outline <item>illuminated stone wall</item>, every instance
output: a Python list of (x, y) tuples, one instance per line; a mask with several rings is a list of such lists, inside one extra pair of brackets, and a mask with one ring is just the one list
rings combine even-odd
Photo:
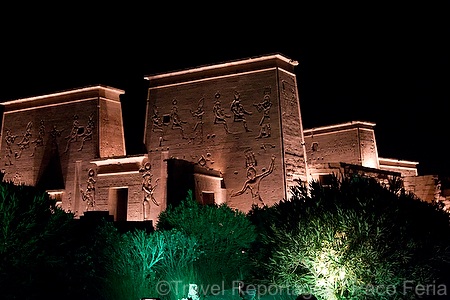
[[(37, 186), (46, 190), (55, 191), (62, 197), (62, 205), (64, 209), (74, 212), (79, 216), (86, 208), (86, 198), (82, 198), (90, 177), (95, 180), (96, 175), (95, 165), (89, 163), (96, 158), (125, 154), (121, 109), (119, 96), (124, 91), (102, 86), (93, 86), (41, 96), (4, 102), (4, 108), (1, 145), (1, 162), (5, 181), (11, 181), (18, 184)], [(88, 175), (92, 168), (94, 177)]]
[(99, 138), (99, 153), (100, 157), (107, 157), (122, 156), (126, 155), (123, 127), (122, 111), (119, 99), (113, 101), (108, 98), (99, 98), (99, 112), (100, 114), (99, 119), (100, 123)]
[[(160, 176), (163, 183), (165, 175), (165, 158), (175, 158), (194, 163), (204, 168), (218, 171), (223, 179), (220, 190), (216, 184), (215, 198), (225, 199), (230, 206), (246, 211), (251, 208), (252, 203), (261, 204), (261, 200), (269, 205), (286, 197), (288, 184), (286, 179), (306, 180), (306, 175), (301, 142), (303, 138), (295, 78), (293, 74), (293, 64), (280, 56), (271, 56), (260, 60), (246, 60), (235, 64), (231, 63), (190, 70), (186, 72), (178, 72), (147, 77), (150, 85), (148, 96), (145, 142), (155, 176)], [(162, 202), (166, 202), (165, 187), (161, 185), (154, 195)], [(206, 192), (212, 187), (212, 182)]]
[(294, 74), (287, 72), (282, 69), (278, 73), (278, 77), (280, 104), (280, 109), (282, 132), (282, 144), (284, 157), (286, 185), (288, 198), (290, 197), (289, 188), (295, 186), (301, 181), (306, 182), (307, 180), (305, 157), (308, 157), (305, 154), (303, 131), (298, 95), (296, 78)]
[(441, 201), (446, 199), (441, 199), (440, 183), (437, 175), (425, 175), (423, 176), (408, 176), (403, 178), (404, 184), (405, 189), (410, 192), (414, 193), (417, 197), (424, 201), (428, 202)]
[(328, 126), (305, 130), (305, 143), (308, 161), (308, 166), (311, 173), (315, 172), (316, 166), (321, 166), (325, 163), (335, 163), (344, 162), (350, 164), (359, 165), (372, 168), (379, 168), (378, 155), (373, 127), (376, 124), (365, 122), (355, 121), (347, 123)]
[(400, 173), (402, 177), (411, 176), (418, 176), (417, 165), (419, 164), (418, 162), (399, 160), (397, 159), (379, 158), (380, 169), (389, 171), (398, 172)]

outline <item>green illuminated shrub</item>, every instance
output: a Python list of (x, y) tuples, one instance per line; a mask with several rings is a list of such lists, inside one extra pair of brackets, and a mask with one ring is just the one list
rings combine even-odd
[(155, 269), (158, 277), (158, 281), (164, 281), (170, 283), (170, 293), (164, 298), (173, 300), (187, 298), (189, 284), (200, 282), (193, 267), (194, 263), (198, 259), (201, 254), (197, 242), (194, 238), (184, 234), (175, 229), (168, 231), (162, 231), (156, 232), (164, 237), (165, 247), (163, 259), (157, 264)]
[(160, 235), (147, 232), (143, 230), (137, 230), (134, 232), (129, 232), (119, 235), (111, 235), (110, 242), (110, 246), (103, 251), (106, 259), (106, 277), (104, 291), (105, 298), (110, 299), (139, 299), (144, 297), (148, 297), (151, 292), (151, 286), (155, 278), (154, 271), (154, 267), (163, 257), (165, 244), (163, 239)]
[[(324, 187), (317, 183), (313, 183), (308, 194), (303, 186), (293, 190), (293, 198), (289, 201), (282, 201), (270, 209), (264, 210), (271, 215), (272, 227), (265, 226), (262, 243), (270, 252), (269, 259), (265, 260), (265, 270), (273, 283), (298, 289), (298, 293), (312, 294), (320, 299), (413, 299), (419, 296), (410, 288), (403, 296), (405, 282), (414, 281), (413, 285), (422, 284), (439, 284), (440, 276), (449, 267), (450, 243), (449, 216), (437, 205), (425, 203), (417, 199), (401, 190), (384, 188), (372, 179), (354, 177), (341, 181), (335, 180), (331, 186)], [(255, 210), (250, 216), (255, 220)]]
[[(195, 239), (186, 236), (177, 230), (166, 231), (148, 232), (141, 230), (119, 234), (111, 223), (106, 223), (98, 229), (98, 237), (106, 247), (102, 249), (101, 257), (104, 263), (102, 274), (104, 274), (102, 292), (103, 298), (113, 300), (138, 299), (146, 297), (159, 297), (156, 284), (162, 280), (174, 284), (176, 280), (179, 286), (187, 285), (195, 279), (192, 269), (192, 264), (198, 257), (199, 253)], [(183, 289), (171, 285), (170, 292), (164, 299), (183, 299)]]
[(208, 205), (202, 206), (192, 199), (192, 194), (191, 192), (186, 200), (176, 207), (170, 207), (159, 216), (158, 228), (161, 229), (169, 230), (174, 228), (191, 237), (195, 238), (202, 253), (194, 263), (194, 272), (203, 285), (212, 284), (220, 284), (224, 280), (226, 288), (230, 287), (233, 280), (241, 279), (244, 274), (248, 273), (250, 266), (247, 252), (256, 237), (256, 233), (254, 227), (242, 212), (232, 209), (226, 205), (214, 206)]

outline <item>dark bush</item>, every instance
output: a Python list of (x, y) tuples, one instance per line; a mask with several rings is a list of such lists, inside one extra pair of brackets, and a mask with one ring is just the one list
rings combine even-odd
[(67, 294), (69, 279), (66, 274), (70, 268), (66, 261), (66, 251), (71, 241), (70, 233), (73, 227), (72, 216), (56, 206), (56, 202), (50, 199), (47, 194), (31, 187), (14, 185), (9, 183), (0, 183), (0, 289), (3, 299), (53, 299)]

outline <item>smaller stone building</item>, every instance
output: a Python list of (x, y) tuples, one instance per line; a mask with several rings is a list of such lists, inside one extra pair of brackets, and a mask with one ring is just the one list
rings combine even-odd
[(379, 157), (375, 136), (375, 123), (362, 121), (353, 121), (348, 123), (337, 124), (304, 130), (304, 138), (306, 146), (308, 173), (309, 178), (326, 184), (332, 174), (339, 176), (346, 176), (356, 174), (377, 178), (381, 182), (388, 183), (391, 178), (401, 178), (405, 189), (424, 201), (430, 202), (439, 201), (444, 203), (446, 209), (450, 210), (450, 186), (448, 178), (441, 178), (437, 175), (418, 175), (417, 166), (419, 162)]
[(378, 177), (383, 178), (387, 176), (396, 177), (417, 176), (417, 166), (418, 162), (383, 158), (378, 157), (378, 152), (374, 128), (376, 124), (374, 123), (362, 121), (354, 121), (346, 123), (337, 124), (309, 129), (304, 129), (304, 136), (306, 147), (308, 170), (309, 177), (314, 180), (318, 180), (325, 175), (332, 173), (343, 173), (347, 174), (351, 170), (365, 173), (374, 175), (376, 173)]

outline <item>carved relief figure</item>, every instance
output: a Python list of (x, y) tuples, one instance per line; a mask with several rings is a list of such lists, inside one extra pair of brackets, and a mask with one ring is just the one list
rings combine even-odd
[(16, 135), (12, 135), (11, 131), (8, 128), (6, 131), (5, 143), (6, 141), (6, 152), (5, 159), (8, 161), (4, 163), (6, 164), (4, 165), (8, 165), (7, 162), (9, 162), (9, 165), (12, 165), (12, 156), (13, 152), (11, 148), (11, 146), (14, 142), (17, 137)]
[(266, 91), (262, 102), (253, 104), (255, 105), (259, 113), (260, 112), (264, 113), (259, 123), (260, 127), (260, 132), (257, 138), (270, 137), (271, 133), (270, 124), (270, 109), (272, 105), (270, 97), (270, 91), (268, 92)]
[(266, 138), (271, 136), (271, 130), (270, 123), (266, 123), (268, 124), (263, 124), (260, 129), (260, 134), (255, 138), (257, 139), (262, 138)]
[(150, 206), (150, 200), (157, 206), (161, 205), (156, 201), (156, 200), (153, 195), (154, 191), (157, 186), (159, 179), (159, 178), (155, 180), (155, 184), (153, 186), (152, 182), (152, 178), (153, 176), (150, 172), (151, 168), (151, 164), (147, 161), (144, 165), (144, 167), (140, 169), (140, 172), (144, 172), (143, 177), (142, 189), (145, 193), (143, 203), (143, 212), (144, 220), (148, 220), (149, 218)]
[(81, 145), (78, 151), (80, 151), (83, 149), (84, 143), (85, 141), (92, 140), (93, 129), (95, 128), (94, 122), (93, 117), (94, 119), (94, 115), (92, 113), (89, 117), (88, 123), (86, 127), (86, 129), (81, 135), (82, 139), (81, 141)]
[(76, 142), (78, 137), (79, 133), (80, 132), (84, 131), (84, 129), (80, 124), (78, 120), (78, 115), (74, 115), (73, 117), (73, 121), (71, 133), (67, 136), (64, 138), (68, 140), (67, 143), (66, 148), (64, 152), (65, 154), (69, 149), (70, 143), (75, 142)]
[(231, 111), (233, 112), (234, 116), (234, 122), (242, 122), (246, 132), (252, 132), (250, 131), (252, 130), (248, 129), (247, 122), (245, 117), (246, 113), (247, 115), (251, 115), (253, 113), (249, 111), (246, 111), (240, 101), (240, 95), (236, 90), (234, 94), (234, 99), (231, 105)]
[(181, 121), (180, 116), (179, 118), (178, 111), (177, 101), (175, 98), (172, 102), (172, 107), (170, 117), (171, 115), (172, 123), (172, 129), (180, 129), (181, 131), (182, 138), (185, 139), (184, 132), (183, 124), (188, 122), (185, 122)]
[(94, 207), (95, 205), (95, 201), (94, 197), (95, 191), (95, 184), (96, 182), (94, 178), (95, 172), (91, 168), (88, 172), (88, 177), (86, 190), (84, 192), (81, 188), (80, 192), (82, 196), (82, 200), (87, 203), (86, 204), (86, 211), (88, 211), (90, 207)]
[(19, 148), (19, 152), (17, 153), (16, 151), (15, 156), (18, 159), (21, 155), (23, 151), (24, 150), (28, 148), (30, 144), (30, 139), (32, 135), (31, 132), (32, 124), (31, 120), (27, 125), (26, 130), (23, 136), (21, 141), (17, 143), (17, 144)]
[(222, 108), (221, 107), (221, 103), (219, 99), (220, 98), (220, 94), (218, 91), (215, 95), (215, 103), (213, 109), (215, 119), (214, 120), (214, 124), (223, 124), (225, 129), (226, 133), (231, 134), (231, 133), (228, 128), (226, 118), (231, 118), (231, 116), (224, 113), (224, 109)]
[(38, 136), (35, 140), (31, 142), (35, 144), (32, 154), (30, 155), (31, 157), (34, 156), (35, 152), (37, 147), (39, 147), (43, 146), (43, 141), (45, 134), (45, 129), (44, 120), (41, 120), (39, 129)]
[(162, 122), (161, 118), (158, 113), (158, 110), (156, 105), (153, 105), (153, 114), (151, 118), (152, 120), (152, 131), (154, 132), (158, 132), (156, 131), (162, 132), (163, 130), (162, 126)]
[(62, 131), (65, 131), (63, 130), (57, 130), (57, 126), (55, 124), (50, 132), (51, 142), (51, 151), (54, 152), (57, 148), (57, 138), (61, 136)]
[(204, 97), (202, 97), (198, 102), (197, 109), (194, 111), (191, 110), (190, 113), (191, 111), (192, 116), (197, 118), (195, 126), (194, 125), (193, 130), (195, 133), (195, 137), (200, 137), (200, 140), (203, 141), (203, 127), (204, 121), (203, 123), (204, 108), (203, 110), (204, 102)]
[(260, 195), (259, 190), (260, 184), (262, 179), (272, 173), (274, 169), (274, 163), (275, 157), (273, 154), (272, 157), (271, 162), (268, 170), (260, 174), (256, 174), (256, 169), (252, 166), (248, 167), (247, 172), (247, 179), (244, 184), (243, 188), (239, 191), (234, 193), (234, 192), (231, 193), (231, 197), (235, 197), (243, 194), (249, 189), (252, 195), (253, 204), (259, 205), (257, 204), (261, 203), (262, 205), (266, 205), (265, 204)]
[(88, 122), (86, 126), (86, 127), (80, 125), (78, 114), (73, 116), (73, 120), (71, 132), (68, 136), (64, 138), (68, 140), (67, 143), (66, 148), (64, 152), (65, 153), (69, 150), (70, 144), (74, 142), (77, 142), (79, 137), (81, 138), (81, 145), (78, 151), (80, 151), (83, 149), (85, 141), (93, 140), (92, 139), (93, 131), (95, 127), (94, 120), (94, 114), (90, 114)]
[(153, 105), (153, 114), (151, 118), (152, 120), (152, 131), (160, 134), (159, 139), (159, 147), (161, 147), (163, 141), (166, 141), (163, 136), (164, 131), (163, 126), (163, 125), (168, 126), (168, 124), (164, 123), (160, 116), (156, 105)]

